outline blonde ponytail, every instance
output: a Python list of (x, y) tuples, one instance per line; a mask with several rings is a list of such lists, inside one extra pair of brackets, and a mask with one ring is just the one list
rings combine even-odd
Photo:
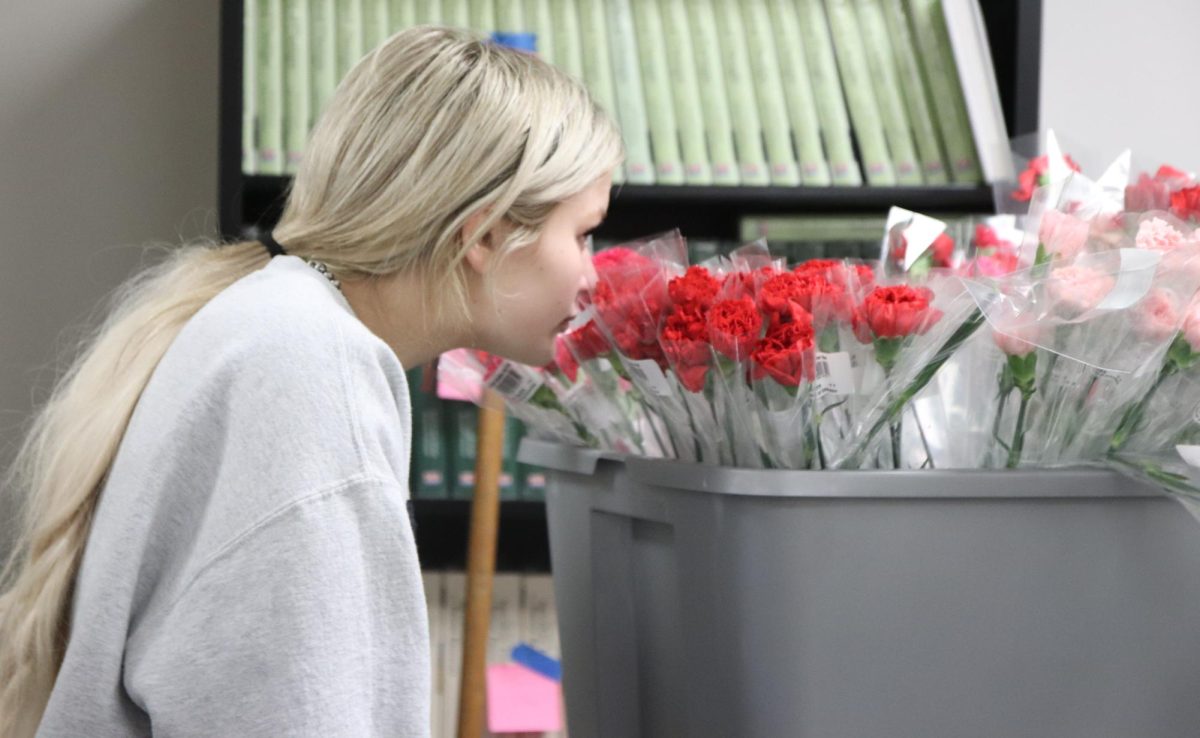
[(109, 317), (85, 344), (32, 424), (2, 487), (6, 493), (24, 494), (22, 533), (0, 577), (0, 731), (1, 738), (24, 738), (35, 733), (65, 652), (73, 585), (87, 538), (98, 495), (137, 400), (156, 366), (184, 324), (210, 299), (239, 278), (263, 266), (268, 256), (260, 243), (245, 243), (222, 247), (190, 246), (182, 249), (120, 288)]

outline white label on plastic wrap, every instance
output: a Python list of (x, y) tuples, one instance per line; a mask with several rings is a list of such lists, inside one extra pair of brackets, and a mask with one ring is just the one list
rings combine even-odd
[(1161, 252), (1145, 249), (1134, 249), (1122, 248), (1120, 252), (1120, 270), (1113, 288), (1097, 306), (1097, 310), (1116, 310), (1128, 308), (1142, 300), (1150, 290), (1157, 270), (1158, 263), (1161, 258)]
[(849, 353), (845, 352), (836, 352), (832, 353), (816, 352), (815, 357), (815, 388), (819, 396), (832, 394), (841, 395), (853, 394), (855, 388), (853, 367)]
[(638, 380), (638, 384), (660, 397), (672, 397), (671, 387), (661, 369), (655, 361), (647, 359), (626, 361), (625, 365), (630, 374)]
[(540, 377), (530, 368), (509, 362), (503, 362), (487, 381), (487, 386), (506, 398), (514, 402), (519, 403), (527, 401), (542, 385)]
[(1179, 455), (1189, 466), (1196, 467), (1200, 467), (1200, 446), (1194, 445), (1177, 445), (1176, 450)]

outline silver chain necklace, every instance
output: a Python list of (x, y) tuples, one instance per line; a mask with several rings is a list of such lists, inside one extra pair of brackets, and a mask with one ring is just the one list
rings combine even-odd
[(323, 276), (341, 293), (342, 289), (340, 282), (334, 275), (332, 271), (324, 262), (314, 259), (308, 258), (304, 258), (305, 263), (314, 269)]

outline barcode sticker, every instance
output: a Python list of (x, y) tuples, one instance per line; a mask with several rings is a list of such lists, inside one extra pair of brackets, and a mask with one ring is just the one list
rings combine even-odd
[(645, 360), (631, 360), (624, 363), (631, 376), (638, 380), (639, 385), (647, 389), (654, 394), (660, 397), (671, 397), (672, 393), (670, 385), (658, 364), (654, 360), (649, 359)]
[(487, 381), (487, 386), (510, 401), (518, 403), (527, 401), (542, 385), (541, 379), (533, 369), (507, 361), (501, 364)]
[(815, 352), (815, 380), (814, 385), (819, 395), (833, 394), (842, 395), (852, 394), (855, 388), (854, 375), (854, 369), (850, 355), (846, 352), (835, 352), (831, 353)]

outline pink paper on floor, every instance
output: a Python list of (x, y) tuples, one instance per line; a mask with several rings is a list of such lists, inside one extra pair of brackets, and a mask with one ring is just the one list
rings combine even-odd
[(495, 664), (487, 666), (487, 705), (489, 730), (494, 733), (535, 732), (557, 731), (562, 729), (561, 698), (561, 688), (559, 683), (518, 664)]

